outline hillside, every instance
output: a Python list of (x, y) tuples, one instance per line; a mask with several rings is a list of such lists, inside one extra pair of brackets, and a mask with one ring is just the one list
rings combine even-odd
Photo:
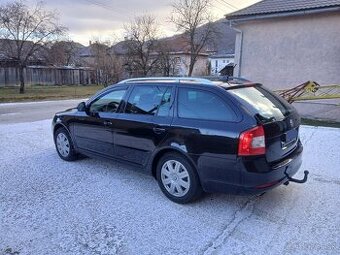
[[(233, 29), (231, 29), (229, 25), (224, 18), (214, 22), (216, 34), (211, 42), (207, 46), (203, 51), (212, 54), (230, 54), (234, 53), (235, 49), (235, 45), (236, 33)], [(170, 37), (162, 38), (158, 41), (165, 43), (172, 51), (177, 52), (187, 52), (190, 50), (185, 37), (185, 34), (178, 34)], [(111, 47), (111, 49), (118, 55), (126, 53), (125, 45), (125, 41), (122, 41)], [(204, 25), (198, 29), (200, 31), (204, 31), (205, 27)]]

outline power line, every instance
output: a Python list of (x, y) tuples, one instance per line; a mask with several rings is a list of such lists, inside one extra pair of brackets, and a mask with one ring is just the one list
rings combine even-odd
[[(231, 11), (235, 11), (235, 9), (230, 6), (226, 5), (223, 1), (222, 3), (222, 0), (215, 0), (215, 4), (217, 4), (223, 7), (230, 9)], [(215, 8), (217, 8), (216, 5)]]
[[(83, 0), (85, 1), (96, 6), (103, 8), (106, 10), (109, 10), (114, 12), (119, 15), (123, 15), (123, 13), (118, 11), (117, 9), (120, 9), (118, 8), (113, 8), (113, 6), (103, 3), (97, 0)], [(125, 11), (126, 13), (126, 10), (124, 10), (120, 8), (121, 12), (122, 11)]]
[(239, 8), (238, 8), (234, 5), (230, 3), (225, 0), (219, 0), (221, 1), (230, 7), (236, 10), (239, 10)]
[(110, 6), (104, 4), (100, 2), (93, 0), (83, 0), (89, 3), (103, 8), (112, 10), (112, 11), (116, 11), (117, 10), (113, 10), (114, 9)]

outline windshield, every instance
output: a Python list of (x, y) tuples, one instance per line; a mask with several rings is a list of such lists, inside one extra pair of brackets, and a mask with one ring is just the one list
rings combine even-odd
[(293, 107), (273, 93), (267, 90), (262, 87), (256, 86), (251, 87), (246, 87), (235, 89), (227, 90), (231, 93), (235, 95), (255, 110), (255, 112), (264, 118), (271, 119), (280, 120), (284, 118), (288, 115), (293, 111)]

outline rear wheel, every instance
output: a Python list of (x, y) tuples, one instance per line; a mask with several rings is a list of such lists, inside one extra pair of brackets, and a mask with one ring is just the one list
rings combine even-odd
[(178, 154), (174, 153), (168, 153), (163, 156), (158, 163), (157, 170), (157, 177), (158, 183), (163, 193), (171, 200), (177, 203), (187, 203), (192, 201), (198, 198), (203, 194), (202, 190), (196, 170), (192, 166), (184, 157)]
[(54, 138), (56, 149), (58, 154), (60, 158), (66, 161), (73, 161), (77, 159), (77, 156), (71, 139), (66, 129), (64, 128), (59, 128), (55, 133)]

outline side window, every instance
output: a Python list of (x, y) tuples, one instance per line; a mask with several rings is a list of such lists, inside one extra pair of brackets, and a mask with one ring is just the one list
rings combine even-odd
[(195, 89), (187, 88), (179, 88), (178, 103), (178, 116), (182, 118), (198, 119), (205, 120), (230, 121), (234, 121), (237, 117), (235, 113), (227, 104), (222, 101), (222, 99), (213, 93), (207, 91)]
[(134, 88), (128, 100), (126, 108), (125, 113), (134, 114), (154, 115), (163, 116), (168, 116), (170, 107), (171, 95), (171, 88), (166, 86), (138, 86), (137, 84)]
[(119, 106), (126, 91), (126, 89), (121, 89), (123, 90), (116, 90), (108, 93), (98, 98), (93, 102), (92, 103), (90, 107), (90, 111), (105, 112), (113, 113), (117, 112)]

